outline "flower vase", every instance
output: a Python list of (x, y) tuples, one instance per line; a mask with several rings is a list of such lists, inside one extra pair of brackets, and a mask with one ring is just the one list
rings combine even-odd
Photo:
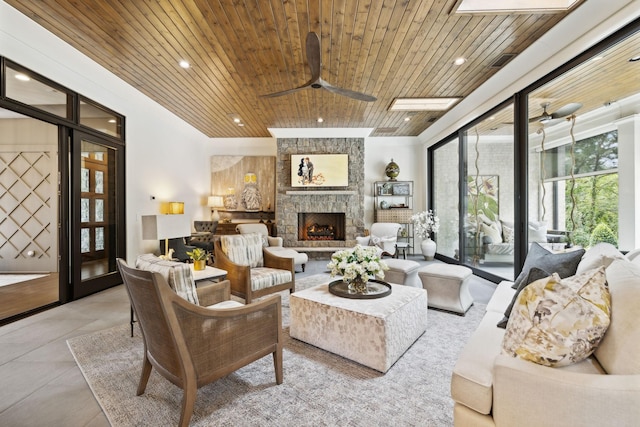
[(428, 238), (424, 239), (421, 244), (421, 250), (425, 260), (433, 260), (436, 252), (436, 244), (432, 239), (428, 237)]
[(358, 277), (348, 282), (348, 288), (350, 292), (360, 294), (365, 294), (367, 291), (367, 281), (363, 280), (359, 277)]

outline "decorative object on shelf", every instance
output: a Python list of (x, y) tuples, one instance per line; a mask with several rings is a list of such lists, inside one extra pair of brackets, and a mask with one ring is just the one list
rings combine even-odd
[(203, 248), (196, 247), (190, 252), (186, 252), (193, 261), (194, 263), (194, 270), (198, 271), (205, 270), (206, 266), (206, 262), (209, 256), (209, 255)]
[(224, 197), (224, 205), (225, 209), (230, 210), (236, 210), (238, 204), (235, 193), (235, 188), (231, 187), (227, 189), (227, 193)]
[(364, 247), (356, 244), (356, 248), (338, 251), (333, 254), (327, 267), (330, 271), (331, 277), (338, 275), (343, 276), (342, 281), (348, 284), (348, 289), (351, 294), (368, 294), (368, 282), (376, 277), (384, 279), (384, 271), (389, 269), (386, 263), (380, 259), (374, 246), (370, 246)]
[(390, 163), (386, 166), (385, 170), (385, 174), (389, 179), (391, 181), (395, 181), (399, 174), (400, 170), (398, 164), (394, 162), (392, 158)]
[(432, 260), (436, 251), (436, 243), (431, 238), (431, 232), (437, 232), (439, 228), (439, 219), (432, 210), (424, 211), (413, 215), (411, 219), (414, 225), (414, 232), (416, 236), (422, 238), (421, 249), (426, 260)]
[(402, 183), (404, 184), (393, 184), (392, 189), (393, 195), (410, 195), (410, 184), (406, 184)]
[(222, 196), (209, 196), (207, 205), (213, 209), (211, 217), (212, 222), (213, 221), (220, 221), (220, 216), (217, 209), (223, 207), (224, 205), (223, 199)]
[(380, 208), (383, 209), (389, 209), (390, 205), (389, 204), (386, 200), (384, 200), (380, 202)]
[(244, 182), (245, 186), (243, 190), (241, 199), (243, 204), (246, 211), (255, 212), (260, 211), (262, 202), (262, 197), (259, 189), (257, 185), (257, 177), (255, 173), (246, 173), (244, 176)]

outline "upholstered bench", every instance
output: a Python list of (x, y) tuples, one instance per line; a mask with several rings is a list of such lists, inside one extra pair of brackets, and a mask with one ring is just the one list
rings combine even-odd
[(473, 303), (473, 299), (469, 291), (469, 280), (472, 275), (472, 270), (463, 266), (440, 263), (435, 263), (421, 268), (418, 272), (423, 288), (427, 290), (429, 297), (429, 306), (431, 307), (463, 314), (470, 308)]
[(290, 294), (290, 336), (384, 373), (388, 370), (425, 331), (427, 326), (427, 291), (420, 289), (392, 284), (392, 293), (386, 297), (375, 299), (357, 299), (343, 298), (330, 293), (327, 283)]
[(393, 258), (395, 259), (384, 259), (384, 262), (390, 267), (385, 273), (384, 281), (390, 283), (401, 284), (407, 286), (417, 287), (419, 288), (423, 286), (419, 283), (417, 274), (420, 267), (419, 263), (415, 261)]

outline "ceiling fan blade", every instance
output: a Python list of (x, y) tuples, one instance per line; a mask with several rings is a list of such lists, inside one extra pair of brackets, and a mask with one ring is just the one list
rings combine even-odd
[(318, 36), (315, 32), (311, 32), (307, 34), (306, 43), (306, 47), (307, 59), (311, 72), (311, 81), (315, 81), (320, 78), (321, 70), (321, 60), (320, 41)]
[(295, 88), (282, 91), (268, 94), (260, 95), (262, 97), (269, 98), (282, 96), (290, 94), (306, 88), (311, 86), (305, 84), (305, 85)]
[(377, 98), (373, 96), (359, 92), (334, 86), (319, 78), (319, 83), (321, 87), (333, 93), (340, 95), (349, 97), (357, 100), (369, 102), (373, 102), (377, 100)]
[(562, 107), (550, 115), (552, 119), (562, 118), (570, 115), (582, 107), (582, 103), (571, 103)]

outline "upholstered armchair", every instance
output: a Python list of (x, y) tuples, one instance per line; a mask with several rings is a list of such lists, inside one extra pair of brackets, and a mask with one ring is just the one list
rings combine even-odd
[[(136, 395), (143, 395), (153, 367), (162, 376), (183, 390), (183, 395), (179, 425), (188, 427), (194, 407), (198, 388), (215, 381), (269, 354), (273, 356), (276, 384), (283, 383), (281, 300), (279, 295), (274, 295), (252, 304), (221, 308), (215, 306), (207, 308), (193, 304), (172, 291), (164, 277), (158, 272), (146, 271), (129, 267), (123, 259), (117, 259), (118, 267), (140, 325), (144, 346), (143, 367)], [(211, 286), (218, 288), (218, 295), (223, 297), (218, 304), (224, 304), (229, 299), (229, 282), (225, 281)]]
[(378, 255), (382, 257), (386, 255), (393, 257), (396, 252), (397, 235), (401, 227), (400, 223), (384, 223), (380, 222), (371, 224), (370, 236), (356, 237), (356, 242), (362, 246), (376, 246), (377, 248)]
[(213, 246), (214, 236), (218, 225), (218, 221), (194, 221), (194, 229), (198, 235), (192, 236), (189, 242), (190, 245), (198, 247), (203, 249), (209, 253), (213, 253)]
[(263, 240), (263, 245), (266, 250), (280, 257), (293, 258), (295, 266), (301, 266), (302, 272), (304, 272), (306, 264), (308, 261), (308, 255), (304, 253), (301, 253), (293, 249), (283, 247), (283, 239), (280, 237), (273, 237), (269, 235), (267, 227), (262, 223), (248, 223), (246, 224), (238, 224), (236, 227), (236, 231), (241, 234), (257, 233), (261, 235)]
[(278, 256), (264, 248), (262, 236), (256, 232), (251, 234), (223, 235), (214, 242), (215, 262), (216, 267), (227, 271), (227, 277), (231, 283), (231, 294), (243, 298), (248, 305), (253, 299), (288, 289), (291, 294), (295, 289), (295, 275), (293, 258), (283, 257)]

